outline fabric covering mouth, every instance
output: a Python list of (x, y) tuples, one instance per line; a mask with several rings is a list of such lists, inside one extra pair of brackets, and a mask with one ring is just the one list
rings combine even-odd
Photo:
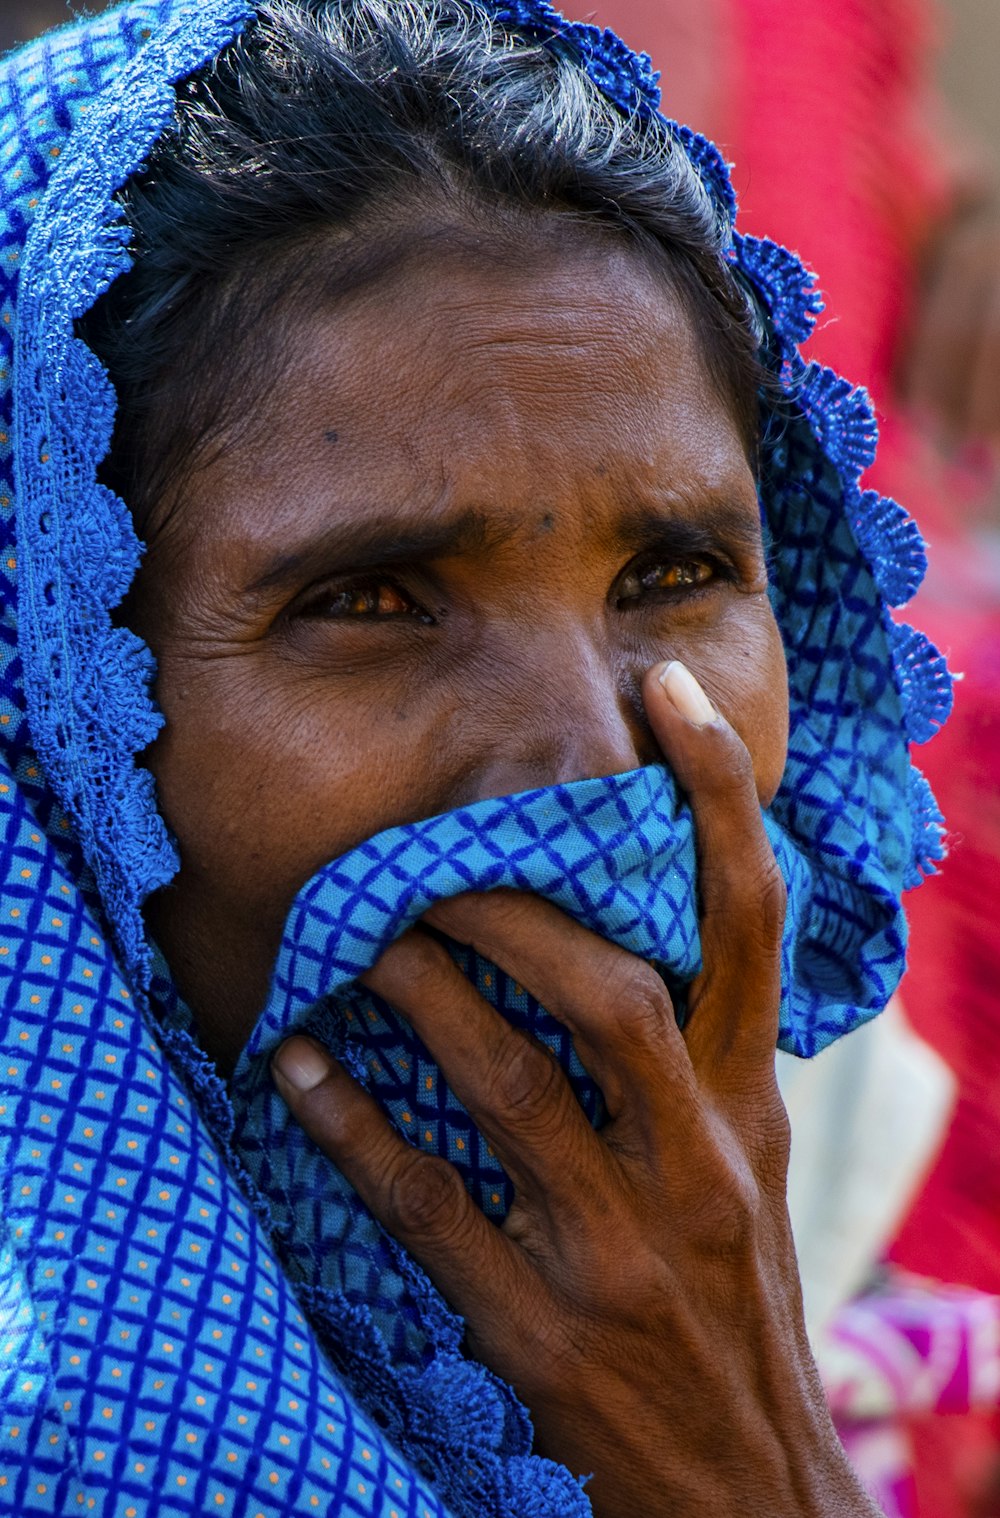
[[(450, 1091), (439, 1067), (406, 1020), (357, 981), (432, 904), (467, 891), (513, 889), (548, 898), (581, 924), (653, 964), (671, 988), (682, 1017), (685, 987), (701, 969), (694, 823), (668, 769), (652, 765), (632, 772), (483, 801), (453, 812), (383, 832), (324, 868), (301, 890), (289, 914), (267, 1007), (237, 1065), (231, 1088), (233, 1147), (265, 1195), (288, 1199), (285, 1226), (296, 1251), (348, 1296), (361, 1289), (352, 1277), (352, 1240), (373, 1226), (343, 1178), (297, 1127), (272, 1083), (269, 1065), (277, 1046), (293, 1031), (307, 1032), (325, 1044), (380, 1103), (401, 1132), (421, 1150), (444, 1155), (458, 1168), (471, 1194), (487, 1214), (502, 1220), (513, 1198), (509, 1178), (467, 1112)], [(782, 948), (781, 1042), (798, 1054), (810, 1053), (880, 1010), (901, 970), (902, 913), (878, 855), (839, 874), (769, 812), (765, 824), (786, 883), (788, 902)], [(467, 948), (453, 945), (455, 961), (486, 1002), (553, 1050), (593, 1124), (604, 1115), (601, 1094), (574, 1051), (570, 1034), (514, 977)], [(322, 1222), (318, 1233), (301, 1226), (308, 1214)]]

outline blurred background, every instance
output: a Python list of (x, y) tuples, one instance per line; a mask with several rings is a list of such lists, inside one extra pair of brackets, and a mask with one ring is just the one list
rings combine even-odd
[(939, 79), (951, 106), (967, 129), (975, 133), (989, 157), (995, 173), (1000, 173), (1000, 91), (997, 87), (997, 64), (1000, 57), (1000, 9), (995, 0), (949, 0), (944, 13), (944, 34), (939, 63)]
[[(1000, 1518), (1000, 87), (1000, 0), (600, 0), (564, 0), (572, 17), (611, 26), (662, 70), (665, 111), (713, 137), (733, 162), (742, 230), (786, 243), (819, 273), (826, 302), (809, 354), (869, 388), (879, 417), (882, 446), (868, 483), (904, 502), (930, 543), (931, 570), (908, 617), (930, 632), (960, 676), (953, 720), (921, 756), (946, 817), (950, 852), (943, 869), (909, 899), (912, 938), (908, 976), (886, 1015), (808, 1064), (780, 1061), (779, 1076), (794, 1126), (790, 1196), (811, 1334), (834, 1414), (848, 1450), (890, 1518)], [(108, 8), (96, 0), (0, 0), (0, 52), (67, 20)]]

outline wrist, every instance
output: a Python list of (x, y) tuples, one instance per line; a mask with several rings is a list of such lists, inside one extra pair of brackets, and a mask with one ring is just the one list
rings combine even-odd
[[(605, 1379), (605, 1395), (585, 1413), (578, 1392), (566, 1409), (536, 1419), (548, 1436), (539, 1438), (539, 1452), (568, 1464), (577, 1475), (592, 1475), (586, 1486), (595, 1518), (751, 1518), (883, 1518), (852, 1468), (837, 1435), (811, 1359), (788, 1376), (780, 1408), (774, 1398), (751, 1405), (737, 1393), (724, 1368), (714, 1388), (701, 1388), (684, 1415), (678, 1406), (656, 1408), (647, 1400), (638, 1405), (629, 1395), (611, 1396)], [(690, 1414), (695, 1399), (701, 1407), (714, 1406), (716, 1415), (695, 1424)]]

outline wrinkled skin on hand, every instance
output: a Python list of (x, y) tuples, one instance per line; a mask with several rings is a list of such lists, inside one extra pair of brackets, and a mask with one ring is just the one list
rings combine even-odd
[(774, 1076), (784, 889), (762, 825), (749, 755), (734, 730), (703, 701), (679, 711), (659, 678), (662, 667), (646, 675), (644, 697), (651, 727), (694, 808), (699, 840), (704, 971), (692, 989), (686, 1028), (680, 1032), (664, 983), (644, 962), (587, 931), (547, 902), (510, 892), (461, 897), (433, 908), (426, 921), (514, 974), (573, 1033), (579, 1056), (604, 1091), (610, 1119), (599, 1134), (590, 1128), (555, 1060), (480, 999), (434, 936), (418, 926), (386, 951), (365, 982), (409, 1019), (501, 1158), (517, 1189), (513, 1209), (499, 1230), (476, 1208), (449, 1162), (412, 1149), (347, 1074), (310, 1040), (292, 1038), (275, 1057), (275, 1081), (299, 1121), (354, 1185), (376, 1216), (418, 1258), (467, 1321), (469, 1350), (513, 1384), (534, 1415), (539, 1451), (593, 1477), (588, 1488), (597, 1518), (631, 1518), (652, 1514), (873, 1514), (835, 1439), (808, 1346), (785, 1198), (789, 1130)]

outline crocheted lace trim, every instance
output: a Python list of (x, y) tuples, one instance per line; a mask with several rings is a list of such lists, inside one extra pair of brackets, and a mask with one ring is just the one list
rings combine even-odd
[(126, 505), (97, 482), (97, 472), (110, 447), (116, 406), (114, 390), (101, 364), (74, 334), (74, 323), (130, 264), (129, 235), (114, 196), (171, 122), (175, 106), (174, 84), (213, 57), (232, 39), (252, 11), (246, 0), (203, 0), (180, 6), (169, 24), (156, 32), (123, 71), (119, 87), (96, 97), (63, 150), (27, 238), (19, 288), (15, 363), (14, 420), (20, 573), (19, 635), (31, 732), (51, 786), (70, 817), (97, 881), (123, 955), (141, 985), (147, 983), (151, 963), (140, 910), (145, 897), (175, 875), (178, 857), (157, 809), (152, 776), (135, 762), (163, 725), (149, 691), (156, 667), (145, 644), (111, 617), (135, 576), (141, 552)]

